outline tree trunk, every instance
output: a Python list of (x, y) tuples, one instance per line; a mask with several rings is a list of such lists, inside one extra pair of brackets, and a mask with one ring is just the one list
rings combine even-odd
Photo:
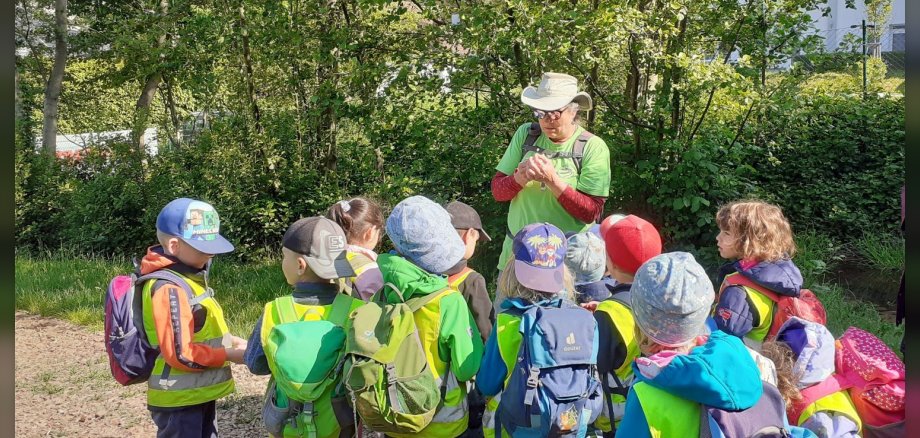
[(169, 114), (172, 124), (172, 128), (169, 132), (169, 138), (172, 146), (176, 147), (180, 146), (181, 139), (180, 124), (176, 108), (173, 92), (172, 82), (169, 77), (164, 77), (165, 93), (165, 98), (166, 108)]
[(20, 94), (19, 89), (19, 80), (18, 67), (14, 67), (14, 98), (15, 106), (14, 110), (15, 120), (17, 124), (22, 120), (22, 106)]
[[(137, 101), (132, 131), (132, 142), (139, 152), (144, 150), (143, 135), (148, 123), (150, 111), (150, 105), (162, 80), (163, 74), (159, 69), (146, 78), (145, 85)], [(168, 12), (169, 4), (169, 0), (160, 0), (158, 5), (160, 15), (165, 16)], [(167, 39), (167, 32), (164, 30), (157, 40), (155, 48), (163, 47)]]
[(242, 53), (246, 83), (247, 87), (247, 92), (255, 125), (257, 132), (261, 133), (262, 131), (260, 110), (258, 104), (255, 91), (254, 76), (251, 58), (251, 51), (250, 51), (248, 30), (246, 26), (244, 5), (241, 1), (239, 8), (239, 24), (241, 32)]
[(54, 29), (55, 39), (55, 49), (53, 66), (46, 85), (43, 113), (43, 127), (42, 146), (44, 153), (52, 157), (56, 156), (56, 143), (58, 108), (68, 54), (68, 50), (66, 38), (67, 34), (67, 12), (68, 4), (67, 0), (55, 0), (55, 25)]

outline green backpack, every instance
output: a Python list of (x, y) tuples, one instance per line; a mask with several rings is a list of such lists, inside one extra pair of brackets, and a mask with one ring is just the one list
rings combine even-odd
[(263, 347), (279, 399), (289, 399), (296, 408), (290, 413), (292, 427), (303, 430), (306, 436), (314, 436), (316, 431), (313, 415), (314, 411), (313, 403), (335, 384), (339, 382), (344, 356), (348, 319), (353, 299), (344, 295), (336, 295), (327, 319), (304, 321), (309, 314), (318, 312), (312, 309), (306, 312), (301, 319), (297, 317), (293, 297), (289, 295), (275, 299), (274, 304), (281, 321), (271, 329), (266, 343)]
[[(343, 384), (351, 397), (354, 408), (366, 427), (375, 432), (407, 434), (418, 433), (430, 424), (441, 401), (444, 387), (439, 388), (427, 360), (412, 313), (450, 289), (446, 288), (421, 297), (405, 300), (396, 286), (387, 283), (382, 291), (377, 293), (372, 300), (352, 313), (346, 344)], [(384, 292), (387, 288), (393, 289), (403, 302), (392, 304), (385, 303)]]

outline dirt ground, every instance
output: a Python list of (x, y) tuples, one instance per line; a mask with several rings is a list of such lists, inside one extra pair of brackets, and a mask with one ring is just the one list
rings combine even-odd
[[(17, 312), (15, 318), (15, 431), (17, 437), (146, 437), (155, 436), (155, 428), (146, 408), (144, 383), (122, 388), (110, 375), (101, 332), (94, 332), (64, 321)], [(218, 402), (218, 424), (221, 437), (246, 437), (267, 436), (262, 430), (260, 414), (263, 393), (268, 380), (267, 376), (254, 376), (242, 365), (233, 365), (233, 374), (236, 381), (236, 393)]]

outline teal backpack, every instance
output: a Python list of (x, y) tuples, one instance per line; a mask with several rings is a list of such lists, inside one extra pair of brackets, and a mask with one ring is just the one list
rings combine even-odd
[(353, 298), (341, 294), (336, 296), (327, 319), (305, 320), (309, 315), (319, 313), (312, 309), (304, 313), (303, 317), (298, 319), (293, 299), (290, 295), (278, 298), (273, 302), (281, 321), (272, 328), (263, 347), (277, 394), (267, 394), (267, 397), (275, 397), (284, 404), (282, 399), (288, 399), (288, 406), (280, 424), (272, 424), (264, 418), (266, 427), (273, 434), (280, 434), (284, 427), (284, 420), (289, 419), (292, 427), (301, 431), (303, 436), (316, 436), (313, 403), (339, 382), (344, 355), (347, 325)]

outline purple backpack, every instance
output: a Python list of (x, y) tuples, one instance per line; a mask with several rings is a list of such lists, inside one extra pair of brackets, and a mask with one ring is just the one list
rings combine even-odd
[(147, 280), (156, 279), (168, 281), (182, 288), (188, 294), (191, 305), (196, 302), (193, 292), (188, 284), (179, 276), (171, 271), (162, 270), (138, 277), (136, 273), (116, 276), (110, 282), (104, 298), (104, 326), (105, 344), (112, 375), (122, 385), (129, 385), (144, 381), (149, 377), (159, 352), (158, 348), (151, 346), (144, 329), (142, 308), (143, 298), (139, 291)]

